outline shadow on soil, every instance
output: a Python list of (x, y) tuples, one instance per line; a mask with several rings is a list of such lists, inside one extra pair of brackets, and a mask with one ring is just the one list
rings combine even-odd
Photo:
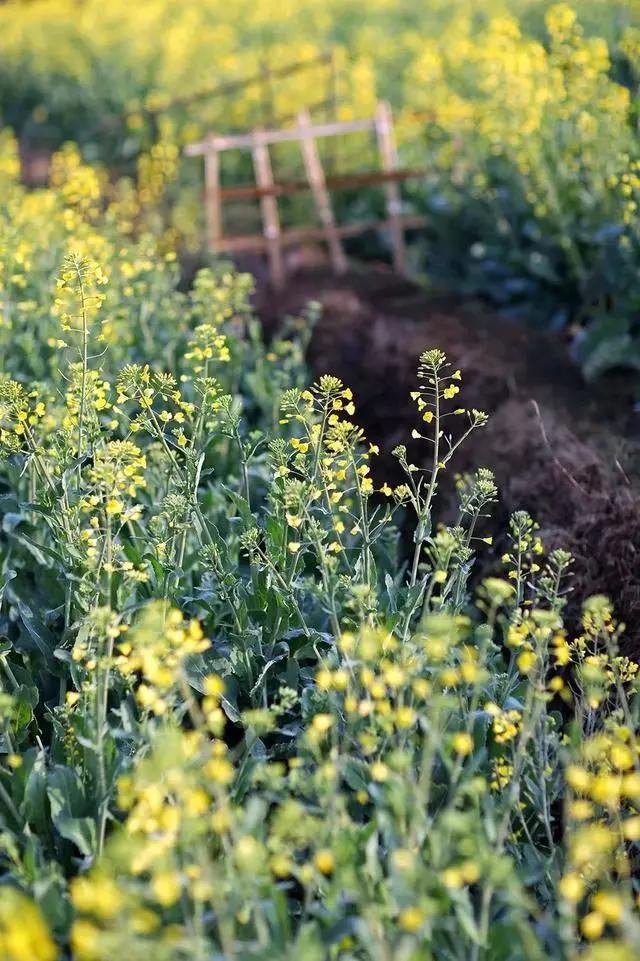
[[(508, 512), (525, 508), (537, 519), (547, 548), (564, 547), (575, 555), (574, 601), (568, 613), (573, 627), (577, 626), (578, 600), (602, 592), (614, 600), (618, 617), (626, 623), (628, 649), (640, 652), (640, 415), (633, 413), (631, 383), (622, 376), (596, 386), (585, 384), (559, 338), (515, 325), (477, 303), (428, 293), (382, 269), (366, 269), (337, 278), (324, 268), (302, 270), (291, 278), (284, 293), (276, 297), (259, 280), (256, 306), (268, 332), (273, 331), (283, 315), (297, 315), (311, 299), (322, 304), (322, 317), (315, 330), (308, 359), (315, 374), (334, 373), (354, 389), (358, 417), (370, 441), (378, 443), (384, 452), (376, 465), (376, 483), (400, 481), (391, 451), (397, 443), (406, 443), (418, 464), (426, 447), (409, 440), (411, 429), (420, 425), (408, 393), (415, 387), (419, 353), (432, 346), (443, 349), (454, 366), (463, 369), (462, 404), (486, 410), (492, 416), (486, 429), (475, 432), (453, 466), (459, 472), (485, 466), (494, 470), (500, 492), (500, 506), (482, 534), (500, 530)], [(495, 549), (490, 554), (479, 573), (486, 573), (495, 562)], [(452, 490), (445, 487), (446, 499), (452, 505)]]

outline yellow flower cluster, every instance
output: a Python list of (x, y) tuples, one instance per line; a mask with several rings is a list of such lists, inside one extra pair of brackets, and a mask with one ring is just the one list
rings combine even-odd
[[(115, 662), (116, 669), (126, 677), (140, 676), (141, 682), (137, 688), (136, 697), (141, 706), (156, 715), (161, 715), (167, 712), (171, 692), (181, 688), (184, 692), (186, 681), (183, 662), (191, 655), (200, 654), (210, 648), (210, 642), (204, 636), (201, 626), (195, 621), (186, 621), (180, 611), (167, 609), (161, 602), (148, 605), (138, 622), (118, 644)], [(211, 719), (217, 722), (219, 718), (214, 714)]]
[(58, 951), (46, 924), (38, 908), (26, 897), (14, 888), (3, 886), (0, 898), (0, 957), (5, 961), (54, 961), (58, 956)]
[[(283, 399), (280, 422), (281, 426), (296, 425), (303, 435), (290, 437), (287, 448), (273, 449), (274, 474), (281, 482), (283, 512), (288, 528), (295, 532), (295, 537), (287, 542), (287, 550), (296, 556), (307, 544), (330, 568), (335, 558), (349, 546), (349, 539), (361, 535), (367, 511), (367, 500), (373, 492), (370, 459), (377, 451), (377, 447), (363, 448), (364, 432), (350, 419), (355, 413), (352, 391), (337, 378), (325, 375), (311, 389), (286, 391)], [(317, 520), (315, 505), (330, 519), (330, 528), (324, 531)]]
[[(147, 319), (175, 286), (175, 252), (159, 258), (158, 250), (163, 244), (162, 236), (148, 232), (140, 196), (126, 180), (112, 185), (98, 170), (83, 163), (76, 147), (66, 147), (53, 157), (50, 186), (29, 191), (20, 183), (15, 160), (17, 153), (14, 138), (4, 133), (0, 138), (0, 165), (3, 197), (0, 206), (0, 343), (6, 356), (4, 367), (6, 372), (30, 371), (37, 380), (56, 375), (60, 367), (60, 351), (68, 348), (71, 363), (84, 348), (83, 337), (88, 334), (90, 355), (95, 356), (108, 344), (115, 359), (118, 354), (122, 359), (142, 332), (147, 344), (152, 341)], [(139, 328), (131, 324), (129, 310), (139, 310)], [(49, 293), (54, 286), (57, 292), (53, 312), (49, 305)], [(137, 230), (135, 241), (131, 235), (135, 223)]]
[(622, 886), (611, 886), (611, 877), (630, 878), (633, 868), (629, 860), (629, 845), (640, 840), (640, 757), (634, 733), (630, 728), (611, 719), (605, 732), (592, 736), (582, 745), (581, 760), (568, 766), (566, 777), (570, 792), (566, 802), (570, 834), (568, 842), (569, 856), (566, 872), (560, 884), (560, 891), (575, 918), (580, 932), (588, 941), (606, 944), (611, 957), (624, 957), (625, 945), (621, 925), (631, 923), (638, 906)]

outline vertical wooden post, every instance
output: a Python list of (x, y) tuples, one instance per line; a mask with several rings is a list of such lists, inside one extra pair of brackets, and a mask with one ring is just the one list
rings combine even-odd
[[(285, 277), (281, 243), (281, 232), (277, 201), (275, 196), (271, 193), (266, 192), (260, 196), (260, 204), (263, 223), (263, 231), (266, 238), (271, 280), (275, 290), (282, 289)], [(252, 154), (257, 185), (267, 191), (272, 190), (274, 183), (271, 162), (268, 146), (261, 140), (259, 131), (255, 131), (253, 135), (253, 143)]]
[(207, 246), (210, 252), (217, 252), (222, 235), (222, 212), (220, 190), (220, 162), (219, 153), (213, 143), (213, 137), (208, 137), (207, 142), (207, 148), (205, 154), (205, 213)]
[(320, 158), (315, 140), (309, 132), (311, 124), (309, 112), (305, 110), (298, 113), (298, 124), (307, 178), (309, 182), (317, 212), (328, 244), (331, 262), (336, 273), (341, 274), (346, 272), (348, 264), (336, 227), (335, 220)]
[[(393, 250), (393, 264), (396, 271), (400, 274), (406, 276), (407, 271), (405, 242), (401, 216), (401, 196), (399, 184), (395, 181), (390, 181), (384, 184), (389, 226)], [(392, 112), (388, 102), (379, 102), (376, 111), (376, 131), (382, 166), (383, 171), (391, 173), (398, 169), (398, 159), (393, 126)]]

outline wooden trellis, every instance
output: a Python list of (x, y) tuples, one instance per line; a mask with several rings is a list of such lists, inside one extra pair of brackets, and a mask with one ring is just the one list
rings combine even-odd
[[(205, 164), (205, 202), (207, 247), (213, 252), (266, 252), (273, 286), (280, 289), (285, 281), (284, 247), (321, 239), (327, 243), (332, 266), (337, 273), (343, 273), (348, 265), (341, 240), (372, 229), (388, 228), (392, 247), (394, 268), (401, 274), (407, 273), (405, 229), (425, 225), (426, 218), (403, 215), (399, 182), (424, 175), (425, 170), (399, 169), (391, 108), (387, 102), (379, 102), (374, 117), (360, 120), (312, 124), (308, 111), (301, 111), (297, 117), (297, 126), (288, 129), (254, 130), (246, 134), (228, 135), (210, 135), (202, 141), (185, 147), (185, 154), (190, 157), (203, 156)], [(356, 174), (325, 176), (316, 140), (320, 138), (337, 137), (367, 131), (375, 132), (380, 159), (380, 169)], [(330, 190), (379, 184), (384, 188), (387, 216), (385, 220), (365, 221), (343, 225), (336, 224), (331, 199)], [(261, 234), (225, 235), (223, 229), (223, 202), (241, 199), (259, 199), (263, 226)], [(304, 226), (283, 230), (280, 221), (277, 198), (304, 191), (311, 191), (320, 227)], [(307, 180), (280, 182), (274, 180), (269, 146), (287, 142), (299, 142)], [(230, 150), (251, 150), (256, 184), (222, 188), (220, 173), (220, 154)]]

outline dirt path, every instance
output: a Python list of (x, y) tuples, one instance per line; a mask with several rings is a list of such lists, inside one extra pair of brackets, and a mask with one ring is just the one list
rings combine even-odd
[[(464, 374), (463, 401), (466, 407), (479, 407), (492, 415), (488, 427), (476, 433), (455, 466), (459, 471), (485, 465), (496, 473), (503, 514), (524, 507), (537, 519), (548, 547), (563, 546), (575, 553), (575, 598), (604, 592), (614, 599), (619, 617), (626, 622), (630, 646), (640, 653), (640, 415), (633, 415), (628, 386), (623, 380), (595, 388), (584, 383), (559, 339), (517, 326), (477, 304), (428, 294), (385, 271), (367, 270), (337, 278), (318, 268), (294, 276), (277, 302), (259, 290), (258, 307), (268, 327), (275, 325), (278, 316), (298, 313), (310, 299), (320, 302), (324, 311), (311, 344), (310, 361), (315, 373), (333, 372), (353, 388), (357, 401), (359, 422), (386, 453), (379, 462), (377, 479), (392, 478), (396, 461), (388, 454), (397, 443), (405, 443), (418, 420), (408, 392), (414, 388), (418, 356), (425, 348), (439, 346)], [(414, 460), (425, 454), (419, 445), (414, 447)]]

